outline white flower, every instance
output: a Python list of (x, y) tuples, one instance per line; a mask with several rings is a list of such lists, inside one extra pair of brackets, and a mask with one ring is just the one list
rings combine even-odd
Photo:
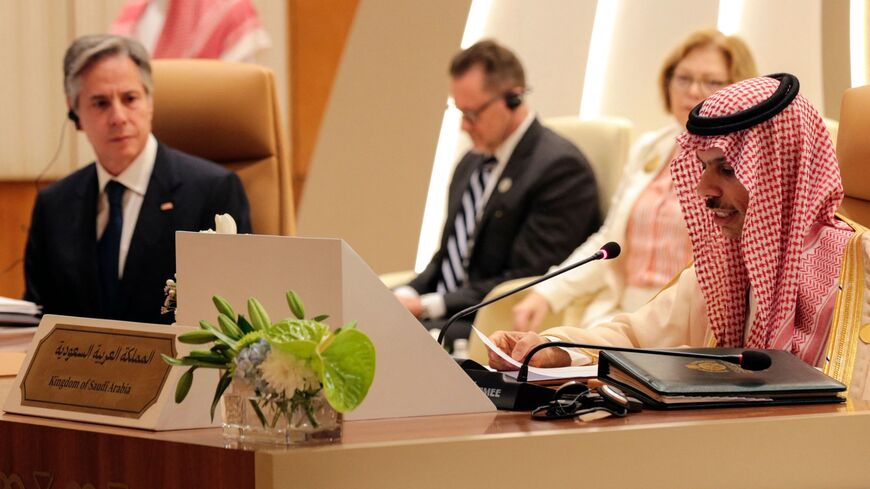
[(231, 215), (227, 214), (222, 214), (218, 215), (215, 215), (215, 227), (216, 233), (221, 234), (237, 234), (237, 227), (236, 223)]
[(200, 233), (223, 234), (237, 234), (237, 226), (233, 217), (229, 214), (215, 214), (215, 230), (211, 229), (201, 230)]
[(263, 379), (277, 392), (282, 392), (289, 397), (297, 390), (317, 390), (321, 387), (318, 379), (312, 369), (307, 366), (305, 362), (288, 353), (273, 348), (263, 362), (258, 366)]

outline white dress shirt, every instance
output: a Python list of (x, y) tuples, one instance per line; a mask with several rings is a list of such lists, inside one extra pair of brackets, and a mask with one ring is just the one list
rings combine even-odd
[(105, 170), (98, 160), (96, 165), (99, 193), (97, 212), (97, 240), (99, 241), (107, 225), (109, 214), (108, 198), (105, 189), (109, 181), (114, 180), (124, 185), (125, 189), (122, 200), (123, 212), (123, 221), (120, 242), (118, 274), (122, 278), (127, 255), (139, 214), (155, 163), (157, 147), (157, 141), (153, 135), (149, 135), (144, 149), (123, 172), (114, 177)]

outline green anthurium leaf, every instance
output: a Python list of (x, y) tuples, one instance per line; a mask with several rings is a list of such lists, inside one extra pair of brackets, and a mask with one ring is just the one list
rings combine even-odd
[(222, 331), (228, 336), (236, 340), (240, 339), (244, 334), (237, 324), (229, 317), (221, 313), (218, 318), (219, 324)]
[(238, 316), (237, 324), (242, 331), (246, 334), (253, 332), (255, 329), (253, 326), (244, 315), (240, 314)]
[(320, 343), (323, 337), (329, 334), (329, 328), (325, 325), (321, 323), (309, 320), (285, 319), (273, 325), (268, 332), (266, 336), (269, 341), (280, 343), (295, 340), (305, 340)]
[(300, 297), (293, 290), (287, 291), (286, 297), (288, 304), (289, 308), (294, 316), (299, 320), (303, 320), (305, 315), (304, 305)]
[(232, 380), (232, 372), (226, 371), (221, 377), (218, 384), (216, 388), (215, 394), (211, 405), (210, 412), (211, 419), (213, 422), (216, 407), (221, 398), (221, 397), (230, 384)]
[(255, 298), (250, 298), (247, 303), (248, 313), (251, 319), (251, 322), (255, 329), (260, 330), (267, 330), (271, 325), (271, 321), (262, 304)]
[(275, 341), (271, 342), (271, 347), (282, 351), (288, 353), (301, 360), (309, 359), (313, 354), (318, 344), (309, 340), (290, 340), (292, 341), (280, 342)]
[(178, 381), (175, 393), (175, 400), (176, 404), (180, 404), (186, 397), (192, 385), (193, 379), (193, 373), (197, 367), (193, 366), (182, 374)]
[(314, 316), (313, 321), (319, 322), (322, 322), (329, 318), (329, 315), (319, 315), (315, 317)]
[(319, 353), (316, 348), (314, 354), (309, 360), (309, 364), (314, 372), (318, 379), (323, 379), (323, 362)]
[(366, 396), (374, 377), (375, 369), (375, 348), (369, 337), (357, 329), (343, 329), (328, 342), (319, 353), (322, 364), (322, 381), (326, 398), (332, 407), (340, 412), (349, 412), (358, 406)]
[(227, 316), (230, 318), (235, 318), (236, 314), (232, 307), (228, 301), (222, 297), (215, 295), (212, 299), (215, 306), (219, 313)]
[(218, 338), (212, 333), (206, 329), (200, 329), (198, 330), (194, 330), (179, 334), (177, 338), (179, 342), (189, 344), (203, 344), (215, 341)]

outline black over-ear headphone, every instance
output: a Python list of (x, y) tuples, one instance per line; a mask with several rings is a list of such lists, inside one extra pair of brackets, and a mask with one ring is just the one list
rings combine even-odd
[(505, 103), (508, 109), (513, 110), (520, 106), (522, 103), (522, 92), (517, 92), (509, 91), (504, 94)]

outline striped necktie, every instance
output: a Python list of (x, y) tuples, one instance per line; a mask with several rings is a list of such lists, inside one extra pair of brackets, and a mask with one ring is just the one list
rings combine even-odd
[(484, 194), (491, 172), (497, 161), (493, 155), (481, 162), (479, 166), (473, 171), (469, 180), (469, 184), (462, 196), (461, 207), (456, 215), (441, 266), (441, 277), (438, 281), (436, 291), (441, 294), (456, 290), (465, 282), (468, 262), (470, 257), (474, 234), (477, 223), (477, 216), (481, 211), (484, 204)]
[(125, 189), (123, 184), (113, 180), (106, 185), (105, 191), (108, 197), (109, 209), (109, 214), (106, 226), (97, 247), (99, 261), (98, 266), (100, 282), (100, 289), (104, 313), (109, 318), (116, 318), (118, 310), (120, 293), (119, 266), (120, 241), (123, 224), (123, 213), (122, 200)]

